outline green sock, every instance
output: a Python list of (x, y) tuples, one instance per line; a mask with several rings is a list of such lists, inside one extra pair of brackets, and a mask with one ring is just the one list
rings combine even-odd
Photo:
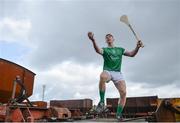
[(116, 115), (119, 116), (120, 116), (123, 110), (123, 107), (119, 104), (118, 103), (117, 111)]
[(103, 102), (104, 103), (105, 91), (100, 90), (99, 92), (100, 96), (100, 102)]

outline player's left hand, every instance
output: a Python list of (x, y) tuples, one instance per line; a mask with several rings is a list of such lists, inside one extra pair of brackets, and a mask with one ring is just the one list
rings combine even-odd
[(137, 46), (138, 48), (143, 47), (143, 44), (141, 40), (140, 40), (137, 42)]

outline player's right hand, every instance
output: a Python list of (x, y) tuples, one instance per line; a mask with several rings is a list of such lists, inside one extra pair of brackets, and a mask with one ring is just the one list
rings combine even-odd
[(90, 40), (94, 41), (94, 34), (92, 32), (88, 32), (88, 36)]

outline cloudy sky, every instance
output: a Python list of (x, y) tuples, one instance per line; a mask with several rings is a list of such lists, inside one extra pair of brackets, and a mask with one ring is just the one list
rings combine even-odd
[[(33, 100), (42, 100), (42, 86), (46, 84), (45, 98), (46, 102), (52, 99), (69, 99), (90, 98), (97, 102), (99, 97), (98, 92), (98, 87), (99, 75), (102, 71), (103, 60), (101, 56), (95, 53), (91, 43), (87, 37), (87, 32), (90, 31), (94, 32), (97, 42), (100, 47), (106, 47), (105, 38), (106, 33), (112, 33), (115, 38), (115, 45), (123, 47), (127, 50), (135, 49), (136, 41), (132, 33), (125, 24), (119, 22), (120, 15), (127, 14), (131, 23), (144, 43), (145, 47), (139, 51), (136, 57), (132, 58), (127, 57), (123, 57), (122, 71), (125, 77), (127, 85), (127, 93), (129, 97), (136, 96), (148, 96), (157, 95), (160, 97), (180, 97), (180, 48), (179, 50), (180, 42), (180, 0), (149, 0), (145, 1), (141, 0), (38, 0), (0, 0), (0, 57), (17, 63), (31, 70), (36, 73), (33, 94), (30, 99)], [(118, 97), (118, 93), (112, 82), (107, 84), (107, 90), (106, 97)]]

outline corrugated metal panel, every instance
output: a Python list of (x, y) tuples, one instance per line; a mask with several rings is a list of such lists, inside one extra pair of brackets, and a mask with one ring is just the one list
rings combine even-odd
[(50, 102), (50, 106), (65, 107), (69, 109), (80, 109), (84, 114), (87, 110), (88, 112), (92, 107), (93, 102), (92, 101), (91, 99), (80, 99), (76, 100), (51, 100)]

